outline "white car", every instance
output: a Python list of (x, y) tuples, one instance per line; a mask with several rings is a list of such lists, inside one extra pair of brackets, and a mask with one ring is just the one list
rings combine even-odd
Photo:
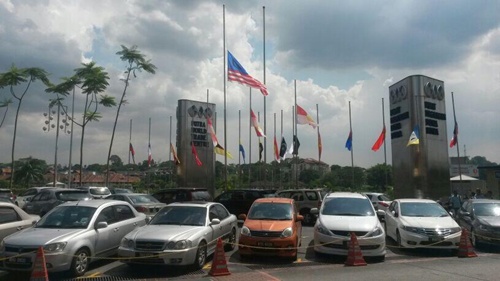
[(28, 202), (37, 194), (42, 190), (48, 188), (52, 188), (50, 187), (33, 187), (26, 189), (24, 192), (17, 196), (15, 200), (15, 204), (21, 208), (23, 208), (26, 203), (27, 202)]
[(400, 247), (417, 248), (458, 249), (460, 243), (461, 229), (457, 223), (443, 207), (438, 203), (432, 200), (426, 199), (396, 199), (391, 204), (385, 216), (385, 226), (387, 236), (395, 240)]
[(13, 204), (0, 202), (0, 241), (9, 235), (21, 230), (32, 227), (40, 218), (40, 217), (36, 215), (32, 215), (28, 214), (18, 207)]
[(319, 211), (315, 208), (311, 210), (311, 213), (319, 213), (314, 229), (314, 251), (320, 254), (343, 255), (347, 255), (350, 238), (350, 233), (353, 232), (357, 237), (363, 256), (369, 256), (381, 261), (385, 259), (386, 252), (385, 233), (374, 208), (370, 200), (364, 195), (359, 193), (341, 192), (337, 192), (326, 195)]

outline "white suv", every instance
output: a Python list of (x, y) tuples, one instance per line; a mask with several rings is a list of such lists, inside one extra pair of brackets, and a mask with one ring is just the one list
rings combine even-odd
[(373, 257), (383, 262), (386, 253), (385, 232), (378, 219), (377, 214), (370, 200), (367, 196), (358, 193), (342, 192), (337, 192), (326, 195), (320, 209), (311, 209), (311, 213), (318, 213), (319, 215), (314, 228), (314, 251), (319, 254), (348, 255), (348, 243), (350, 239), (350, 233), (353, 232), (357, 237), (363, 256)]

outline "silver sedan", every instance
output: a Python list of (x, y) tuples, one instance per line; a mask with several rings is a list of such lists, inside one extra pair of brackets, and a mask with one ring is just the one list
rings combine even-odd
[(41, 218), (37, 215), (30, 215), (25, 212), (20, 208), (12, 203), (8, 203), (0, 202), (0, 241), (4, 239), (7, 236), (23, 229), (31, 227)]
[(36, 252), (39, 247), (43, 246), (48, 272), (69, 271), (76, 276), (82, 276), (87, 270), (90, 262), (95, 260), (99, 257), (104, 257), (116, 254), (121, 239), (128, 233), (137, 228), (146, 224), (146, 215), (137, 212), (129, 203), (109, 200), (90, 200), (88, 201), (77, 201), (64, 203), (54, 208), (32, 227), (6, 237), (0, 244), (0, 260), (4, 260), (0, 265), (6, 271), (32, 271)]
[(236, 240), (237, 218), (228, 212), (226, 208), (219, 203), (211, 202), (187, 202), (185, 203), (172, 203), (160, 210), (148, 225), (137, 229), (126, 235), (123, 239), (119, 248), (118, 255), (123, 258), (122, 261), (130, 265), (139, 264), (182, 265), (192, 265), (196, 268), (202, 268), (206, 261), (207, 257), (215, 251), (218, 238), (222, 238), (225, 242), (225, 251), (234, 249)]

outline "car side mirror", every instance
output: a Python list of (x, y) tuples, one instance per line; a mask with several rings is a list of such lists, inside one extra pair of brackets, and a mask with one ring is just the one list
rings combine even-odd
[(238, 219), (243, 220), (243, 221), (246, 220), (247, 217), (246, 214), (240, 214), (238, 217)]
[(108, 227), (108, 223), (104, 221), (101, 221), (97, 223), (95, 227), (97, 229), (107, 228)]
[(152, 217), (146, 216), (145, 220), (147, 225), (148, 223), (149, 225), (149, 223), (152, 219)]
[(296, 221), (303, 221), (304, 219), (305, 218), (301, 215), (299, 213), (296, 217)]
[(462, 216), (471, 217), (471, 216), (470, 212), (462, 212), (461, 214)]
[(210, 224), (212, 225), (216, 225), (220, 224), (220, 219), (216, 218), (215, 218), (211, 220)]
[(392, 211), (393, 216), (395, 217), (399, 217), (399, 213), (395, 211)]
[(319, 214), (319, 212), (318, 208), (311, 208), (310, 210), (310, 214)]

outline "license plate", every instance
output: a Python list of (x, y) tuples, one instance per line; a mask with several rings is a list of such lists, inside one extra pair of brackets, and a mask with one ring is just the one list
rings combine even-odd
[(9, 262), (16, 263), (27, 263), (31, 262), (31, 259), (28, 257), (11, 257), (10, 259), (9, 257)]
[(429, 237), (429, 242), (439, 242), (444, 240), (444, 238), (442, 237), (436, 236), (434, 237)]
[(158, 254), (152, 253), (146, 253), (140, 252), (142, 253), (138, 253), (139, 258), (140, 257), (144, 257), (157, 258), (158, 256)]
[(258, 242), (257, 245), (261, 247), (271, 247), (274, 245), (270, 242)]

